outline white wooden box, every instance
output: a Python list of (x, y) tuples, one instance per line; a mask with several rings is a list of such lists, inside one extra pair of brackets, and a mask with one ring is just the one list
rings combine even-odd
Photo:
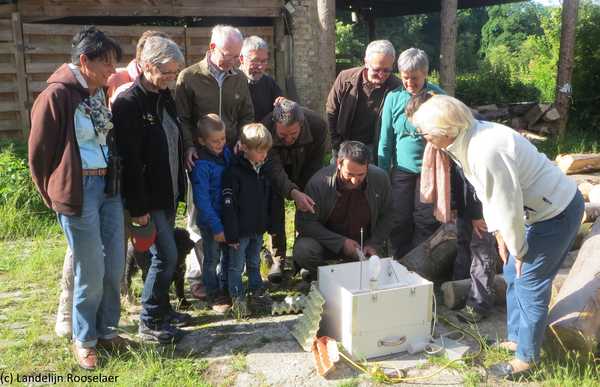
[[(368, 262), (354, 262), (320, 267), (318, 271), (318, 287), (325, 299), (324, 311), (321, 326), (320, 334), (330, 336), (341, 342), (344, 348), (355, 358), (371, 358), (406, 351), (410, 345), (416, 346), (429, 340), (431, 332), (433, 297), (433, 283), (408, 270), (402, 265), (390, 258), (383, 258), (377, 286), (371, 290), (368, 274)], [(362, 284), (360, 279), (362, 273)]]

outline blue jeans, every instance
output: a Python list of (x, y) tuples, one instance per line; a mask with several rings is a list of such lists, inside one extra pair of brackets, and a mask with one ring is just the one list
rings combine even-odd
[(83, 204), (80, 216), (69, 216), (58, 213), (58, 218), (67, 240), (73, 254), (74, 276), (73, 313), (73, 340), (79, 347), (95, 347), (98, 338), (111, 339), (117, 335), (116, 329), (120, 318), (120, 282), (124, 269), (125, 256), (124, 249), (124, 229), (122, 200), (120, 196), (105, 197), (105, 176), (83, 176)]
[(228, 274), (228, 285), (229, 293), (232, 298), (237, 298), (243, 296), (244, 292), (242, 281), (242, 275), (244, 268), (244, 264), (246, 264), (249, 290), (252, 291), (257, 290), (263, 287), (262, 279), (260, 273), (260, 252), (263, 242), (262, 235), (255, 235), (250, 237), (240, 238), (238, 250), (232, 247), (228, 248), (229, 261)]
[(177, 250), (174, 235), (175, 210), (158, 210), (156, 211), (151, 211), (150, 215), (156, 227), (157, 233), (155, 244), (157, 250), (157, 254), (152, 256), (149, 270), (145, 281), (141, 299), (142, 309), (140, 319), (146, 326), (157, 330), (164, 322), (168, 321), (168, 317), (172, 310), (170, 303), (169, 290), (177, 264)]
[(202, 280), (207, 292), (208, 296), (215, 296), (219, 291), (221, 281), (217, 272), (217, 267), (220, 263), (222, 271), (225, 266), (226, 247), (224, 248), (222, 244), (214, 240), (214, 235), (208, 227), (199, 227), (202, 239), (204, 257), (202, 267)]
[(540, 350), (547, 322), (548, 307), (551, 295), (551, 288), (552, 282), (567, 254), (579, 229), (584, 209), (584, 202), (581, 194), (578, 190), (575, 196), (565, 210), (553, 218), (526, 226), (526, 238), (529, 248), (522, 260), (521, 276), (516, 279), (515, 257), (511, 255), (507, 263), (504, 267), (504, 277), (507, 283), (507, 330), (508, 340), (518, 343), (516, 358), (528, 362), (538, 362), (540, 357)]

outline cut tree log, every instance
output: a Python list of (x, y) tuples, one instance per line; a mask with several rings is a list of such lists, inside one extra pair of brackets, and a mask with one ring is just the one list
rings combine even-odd
[(547, 344), (552, 352), (556, 353), (562, 350), (566, 352), (571, 350), (581, 353), (585, 359), (596, 350), (600, 337), (600, 260), (597, 255), (600, 250), (600, 218), (594, 224), (589, 238), (585, 241), (580, 250), (576, 261), (558, 294), (555, 302), (549, 312), (548, 339)]
[(582, 245), (584, 240), (589, 234), (591, 230), (592, 224), (593, 223), (582, 223), (571, 248), (571, 250), (578, 250), (581, 246)]
[(585, 203), (585, 207), (584, 222), (595, 222), (600, 216), (600, 204), (596, 203)]
[(580, 184), (579, 183), (578, 187), (584, 199), (584, 201), (588, 202), (589, 200), (589, 193), (594, 187), (595, 186), (591, 183), (587, 182), (584, 182)]
[(550, 108), (543, 116), (543, 120), (547, 122), (551, 122), (560, 119), (560, 114), (556, 108)]
[(593, 174), (574, 174), (569, 176), (569, 178), (571, 178), (575, 180), (578, 186), (583, 183), (586, 182), (590, 183), (593, 185), (600, 185), (600, 174), (596, 173), (591, 173)]
[[(468, 279), (444, 282), (441, 286), (441, 289), (443, 296), (444, 305), (451, 309), (456, 309), (461, 308), (465, 305), (471, 285), (471, 280), (469, 277)], [(495, 296), (495, 305), (504, 305), (506, 301), (506, 284), (502, 276), (503, 275), (495, 275), (493, 285)]]
[(534, 105), (534, 106), (526, 113), (524, 117), (528, 124), (528, 127), (532, 128), (531, 127), (540, 120), (545, 113), (550, 107), (550, 105), (548, 104), (540, 104), (542, 103)]
[(455, 224), (442, 224), (434, 234), (429, 238), (416, 247), (398, 261), (410, 270), (429, 280), (437, 283), (442, 282), (451, 277), (453, 265), (457, 250), (457, 232)]
[(593, 204), (600, 204), (600, 185), (596, 185), (589, 191), (588, 196), (589, 202)]
[(600, 154), (596, 153), (597, 154), (573, 154), (557, 155), (556, 161), (560, 169), (566, 174), (572, 174), (600, 170)]

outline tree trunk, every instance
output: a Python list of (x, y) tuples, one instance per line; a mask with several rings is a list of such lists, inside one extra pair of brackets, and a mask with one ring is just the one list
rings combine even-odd
[(555, 105), (560, 115), (558, 122), (559, 137), (563, 137), (566, 132), (566, 126), (568, 118), (569, 103), (572, 93), (572, 88), (571, 81), (573, 66), (573, 60), (575, 41), (576, 26), (579, 0), (563, 0), (563, 7), (562, 12), (560, 49), (556, 87), (556, 98)]
[(557, 296), (553, 306), (549, 312), (549, 320), (548, 344), (553, 352), (575, 350), (585, 356), (595, 351), (600, 338), (600, 259), (598, 259), (598, 251), (600, 251), (600, 218), (594, 224), (589, 238), (583, 243), (576, 260)]
[(440, 63), (440, 79), (441, 87), (445, 90), (448, 95), (454, 96), (456, 85), (456, 62), (455, 58), (456, 54), (457, 22), (457, 0), (446, 0), (441, 2), (441, 30)]
[(557, 156), (556, 161), (560, 169), (566, 174), (573, 174), (596, 171), (600, 170), (600, 153), (594, 154), (566, 154)]
[(330, 89), (335, 79), (335, 41), (336, 37), (335, 30), (335, 0), (317, 0), (317, 10), (320, 28), (319, 49), (319, 57), (321, 66), (315, 74), (320, 76), (316, 77), (320, 79), (321, 91), (320, 95), (322, 103), (322, 107), (320, 112), (324, 116), (324, 108), (326, 99)]
[[(441, 286), (441, 290), (443, 294), (444, 305), (451, 309), (458, 309), (465, 305), (471, 285), (471, 278), (462, 280), (445, 282)], [(493, 287), (495, 294), (495, 304), (502, 305), (506, 303), (506, 284), (501, 274), (494, 277)]]
[(431, 237), (416, 247), (398, 261), (409, 270), (417, 273), (428, 280), (439, 283), (451, 277), (454, 260), (456, 256), (457, 246), (456, 242), (457, 234), (456, 226), (453, 224), (443, 224)]

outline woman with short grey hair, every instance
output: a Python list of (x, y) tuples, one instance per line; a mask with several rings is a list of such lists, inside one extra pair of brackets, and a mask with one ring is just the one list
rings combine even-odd
[(428, 57), (424, 51), (416, 48), (409, 48), (401, 53), (397, 62), (402, 86), (390, 92), (386, 97), (382, 111), (380, 140), (378, 146), (378, 166), (386, 170), (390, 170), (396, 222), (390, 236), (394, 257), (400, 258), (418, 244), (429, 237), (437, 228), (439, 224), (434, 218), (432, 205), (420, 202), (420, 178), (423, 155), (425, 145), (415, 128), (406, 117), (405, 109), (412, 96), (422, 93), (428, 92), (436, 94), (444, 94), (443, 90), (436, 85), (427, 82), (427, 76), (429, 68)]
[(457, 99), (448, 96), (436, 95), (423, 104), (413, 116), (413, 121), (425, 139), (435, 147), (447, 151), (463, 171), (482, 203), (483, 213), (488, 230), (496, 235), (500, 255), (504, 264), (504, 278), (507, 283), (506, 297), (507, 303), (507, 341), (498, 345), (515, 353), (516, 357), (509, 362), (495, 365), (491, 369), (491, 373), (498, 377), (517, 378), (529, 372), (534, 364), (540, 361), (540, 349), (546, 326), (548, 307), (552, 290), (552, 282), (567, 254), (578, 232), (584, 210), (584, 202), (575, 182), (568, 178), (526, 139), (515, 131), (503, 125), (474, 119), (469, 108)]
[(188, 314), (175, 312), (169, 303), (169, 288), (177, 264), (177, 251), (174, 238), (174, 222), (178, 202), (183, 201), (186, 193), (186, 179), (183, 161), (183, 147), (176, 107), (171, 92), (183, 63), (183, 56), (179, 48), (172, 40), (161, 37), (151, 37), (146, 42), (141, 55), (142, 73), (131, 88), (121, 94), (113, 104), (113, 114), (118, 146), (123, 160), (123, 195), (126, 208), (130, 211), (132, 226), (146, 226), (156, 228), (156, 241), (157, 255), (152, 255), (151, 263), (142, 294), (142, 308), (138, 333), (142, 339), (166, 343), (178, 341), (184, 332), (174, 327), (187, 324), (191, 318)]

